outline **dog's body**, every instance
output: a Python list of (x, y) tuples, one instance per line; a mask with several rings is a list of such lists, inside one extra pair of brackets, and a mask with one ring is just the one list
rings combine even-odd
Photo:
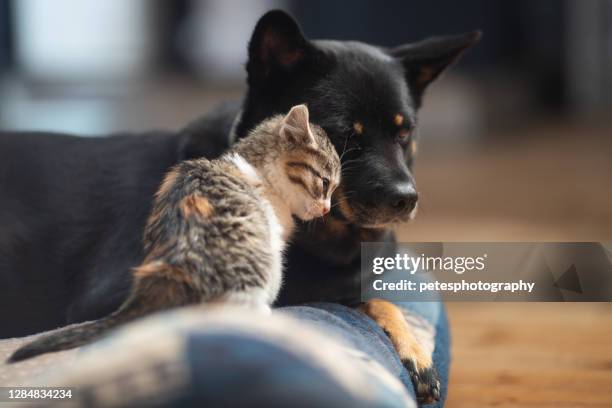
[(153, 195), (167, 169), (176, 163), (178, 146), (176, 134), (156, 134), (90, 139), (58, 135), (20, 133), (2, 135), (0, 151), (0, 226), (0, 332), (4, 338), (29, 334), (105, 315), (124, 299), (129, 285), (128, 269), (142, 261), (142, 229), (149, 213)]
[[(282, 12), (270, 12), (260, 19), (249, 44), (248, 91), (242, 104), (226, 104), (180, 132), (92, 139), (36, 134), (17, 134), (0, 136), (0, 316), (2, 337), (18, 336), (105, 316), (122, 302), (129, 291), (129, 270), (142, 261), (141, 235), (153, 197), (165, 171), (180, 160), (203, 156), (214, 159), (234, 140), (243, 136), (259, 122), (294, 105), (306, 102), (313, 122), (323, 126), (343, 160), (342, 182), (335, 195), (335, 207), (325, 223), (318, 222), (315, 228), (301, 228), (288, 251), (286, 279), (278, 304), (292, 304), (308, 301), (330, 301), (357, 305), (360, 297), (359, 251), (361, 241), (394, 241), (386, 226), (409, 219), (414, 213), (417, 197), (410, 169), (415, 143), (413, 131), (424, 88), (478, 38), (478, 33), (429, 40), (392, 49), (384, 49), (354, 42), (308, 41), (292, 18)], [(438, 391), (431, 365), (409, 350), (405, 356), (398, 347), (423, 401), (431, 400)], [(376, 320), (396, 314), (388, 304), (362, 309)], [(390, 337), (401, 336), (402, 329), (390, 329)]]

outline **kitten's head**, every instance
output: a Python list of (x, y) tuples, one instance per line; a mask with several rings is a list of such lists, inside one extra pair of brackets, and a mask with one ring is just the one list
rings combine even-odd
[(324, 130), (319, 126), (309, 123), (309, 113), (306, 105), (299, 105), (293, 107), (281, 121), (279, 128), (279, 135), (284, 148), (279, 164), (282, 168), (280, 172), (282, 176), (280, 189), (286, 194), (286, 199), (290, 207), (292, 214), (305, 221), (327, 214), (330, 210), (332, 194), (340, 182), (341, 166), (339, 157)]

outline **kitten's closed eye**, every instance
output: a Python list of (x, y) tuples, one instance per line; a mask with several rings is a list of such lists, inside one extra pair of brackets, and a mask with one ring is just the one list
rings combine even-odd
[(322, 182), (323, 184), (323, 192), (326, 196), (327, 195), (329, 188), (330, 184), (330, 180), (327, 178), (323, 178)]

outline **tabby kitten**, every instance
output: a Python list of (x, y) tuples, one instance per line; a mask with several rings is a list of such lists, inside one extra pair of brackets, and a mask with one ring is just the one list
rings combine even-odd
[(325, 215), (330, 210), (330, 198), (340, 179), (340, 159), (324, 131), (319, 127), (309, 123), (307, 106), (301, 105), (292, 108), (286, 116), (279, 115), (263, 122), (218, 160), (197, 159), (180, 163), (167, 174), (156, 195), (152, 211), (144, 232), (145, 261), (133, 271), (133, 285), (130, 295), (120, 308), (108, 317), (58, 330), (20, 348), (8, 359), (11, 363), (48, 352), (64, 350), (82, 345), (98, 338), (111, 328), (125, 322), (162, 309), (203, 302), (238, 303), (268, 312), (281, 287), (282, 250), (293, 229), (293, 216), (305, 221)]

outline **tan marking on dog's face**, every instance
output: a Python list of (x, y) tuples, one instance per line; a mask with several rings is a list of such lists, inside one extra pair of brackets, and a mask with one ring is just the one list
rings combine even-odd
[(343, 185), (341, 184), (336, 190), (334, 194), (336, 195), (337, 203), (339, 210), (346, 219), (352, 220), (354, 215), (354, 211), (353, 210), (348, 203), (348, 199), (344, 193)]
[(356, 134), (360, 135), (364, 133), (363, 132), (364, 128), (362, 123), (358, 121), (357, 121), (353, 123), (353, 128)]
[(179, 206), (183, 214), (186, 218), (194, 215), (206, 218), (213, 214), (213, 208), (209, 201), (205, 198), (196, 194), (192, 194), (182, 199), (182, 200)]
[(332, 217), (326, 216), (324, 225), (330, 233), (337, 237), (346, 235), (348, 229), (347, 225), (343, 222)]
[(403, 124), (404, 120), (404, 119), (403, 115), (402, 115), (398, 113), (398, 114), (395, 115), (394, 119), (394, 123), (396, 126), (400, 126)]
[(410, 145), (411, 149), (411, 153), (414, 155), (416, 154), (418, 149), (417, 150), (417, 145), (416, 141), (412, 140)]

